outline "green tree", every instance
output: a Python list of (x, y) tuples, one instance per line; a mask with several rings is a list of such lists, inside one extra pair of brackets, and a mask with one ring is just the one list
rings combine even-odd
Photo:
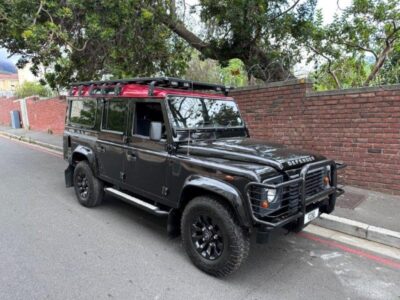
[[(315, 71), (310, 74), (310, 78), (314, 81), (314, 88), (319, 91), (336, 89), (337, 85), (336, 80), (340, 83), (340, 88), (348, 88), (362, 86), (371, 70), (371, 65), (367, 61), (363, 60), (359, 61), (351, 57), (336, 60), (330, 65), (326, 63), (318, 67)], [(330, 73), (328, 72), (333, 72), (335, 75), (335, 79)]]
[[(314, 60), (317, 64), (322, 59), (325, 63), (322, 69), (330, 75), (337, 88), (348, 85), (343, 80), (366, 86), (376, 83), (386, 82), (385, 74), (394, 78), (398, 69), (397, 64), (400, 45), (400, 5), (398, 0), (353, 0), (351, 5), (343, 10), (341, 15), (336, 15), (332, 23), (326, 26), (322, 26), (322, 18), (320, 13), (316, 14), (315, 26), (310, 28), (313, 38), (303, 43), (313, 52), (308, 61)], [(357, 81), (342, 75), (338, 76), (337, 71), (340, 62), (347, 62), (345, 68), (354, 67), (349, 73), (349, 77), (360, 74)], [(366, 62), (370, 64), (370, 68), (364, 68)], [(363, 73), (368, 69), (368, 74)], [(363, 79), (362, 84), (358, 81)]]
[(48, 97), (52, 95), (52, 91), (48, 88), (39, 83), (35, 82), (33, 82), (25, 81), (24, 83), (17, 87), (15, 93), (18, 98), (22, 98), (32, 96), (37, 96)]
[(158, 11), (159, 20), (194, 48), (198, 50), (204, 57), (217, 60), (223, 67), (227, 66), (231, 59), (240, 59), (244, 64), (249, 78), (252, 76), (267, 81), (284, 80), (293, 76), (291, 70), (294, 64), (301, 61), (301, 53), (302, 47), (298, 41), (305, 39), (313, 22), (316, 0), (237, 0), (233, 1), (229, 0), (200, 0), (198, 5), (191, 7), (190, 12), (197, 11), (200, 15), (204, 32), (197, 34), (190, 30), (185, 22), (187, 18), (178, 13), (183, 1), (171, 1), (158, 0)]
[(111, 74), (116, 77), (125, 77), (155, 74), (178, 75), (186, 68), (186, 63), (190, 55), (186, 44), (155, 18), (154, 14), (143, 5), (141, 0), (75, 0), (67, 1), (45, 0), (5, 0), (0, 2), (0, 46), (7, 48), (10, 53), (21, 55), (18, 65), (23, 67), (29, 60), (33, 62), (32, 72), (37, 73), (40, 64), (47, 68), (46, 79), (53, 88), (67, 85), (72, 81), (99, 79), (104, 74)]
[(228, 66), (231, 59), (238, 58), (243, 62), (249, 77), (253, 76), (266, 81), (285, 79), (292, 76), (291, 71), (292, 65), (301, 59), (300, 53), (301, 47), (296, 41), (308, 33), (307, 29), (312, 21), (316, 0), (251, 0), (223, 1), (202, 0), (195, 7), (191, 7), (190, 11), (197, 10), (201, 18), (201, 23), (198, 27), (204, 29), (198, 34), (191, 31), (187, 21), (191, 19), (186, 12), (185, 0), (73, 0), (67, 1), (45, 0), (2, 0), (0, 4), (0, 46), (8, 49), (10, 53), (22, 55), (19, 66), (24, 65), (30, 59), (33, 63), (32, 72), (37, 72), (40, 63), (47, 68), (46, 79), (52, 87), (64, 86), (73, 81), (79, 80), (98, 79), (104, 74), (111, 74), (116, 77), (125, 77), (157, 74), (161, 75), (178, 76), (183, 74), (192, 51), (191, 47), (198, 50), (204, 58), (210, 58), (216, 60), (224, 67)]
[(244, 65), (242, 61), (238, 59), (231, 59), (226, 67), (222, 67), (216, 60), (208, 59), (201, 59), (200, 55), (196, 52), (192, 55), (192, 59), (188, 63), (188, 67), (185, 73), (184, 77), (188, 79), (197, 81), (215, 83), (220, 83), (226, 85), (235, 87), (239, 87), (244, 86), (248, 84), (247, 77), (247, 73)]

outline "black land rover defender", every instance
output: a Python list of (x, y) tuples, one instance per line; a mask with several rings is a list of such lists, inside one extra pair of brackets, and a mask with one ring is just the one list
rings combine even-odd
[(156, 215), (168, 217), (168, 233), (173, 234), (181, 233), (184, 247), (193, 263), (203, 271), (216, 276), (225, 276), (237, 269), (248, 255), (250, 233), (255, 232), (258, 242), (266, 242), (271, 231), (281, 226), (294, 231), (299, 231), (322, 212), (332, 213), (336, 199), (343, 191), (337, 187), (337, 170), (344, 166), (318, 155), (289, 149), (279, 145), (251, 138), (234, 100), (228, 96), (229, 87), (164, 77), (160, 78), (139, 78), (127, 80), (76, 83), (70, 88), (64, 138), (64, 156), (69, 165), (65, 172), (66, 186), (74, 186), (77, 198), (83, 206), (94, 207), (101, 203), (105, 193), (110, 194)]

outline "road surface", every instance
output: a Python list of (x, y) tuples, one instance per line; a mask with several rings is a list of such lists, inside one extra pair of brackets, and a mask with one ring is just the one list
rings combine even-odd
[(253, 242), (249, 258), (239, 271), (226, 279), (216, 279), (201, 272), (191, 264), (182, 247), (179, 239), (169, 239), (166, 233), (166, 220), (155, 217), (115, 199), (107, 198), (102, 206), (92, 209), (84, 208), (78, 204), (73, 189), (64, 187), (63, 174), (66, 164), (58, 155), (0, 137), (0, 299), (211, 299), (386, 299), (400, 299), (400, 261), (358, 248), (331, 241), (308, 233), (286, 235), (282, 232), (273, 236), (270, 245), (258, 245)]

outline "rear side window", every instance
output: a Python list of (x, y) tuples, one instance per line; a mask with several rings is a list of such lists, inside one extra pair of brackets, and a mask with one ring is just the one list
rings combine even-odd
[(127, 118), (126, 117), (128, 109), (128, 104), (126, 100), (108, 100), (104, 102), (102, 122), (102, 130), (106, 130), (110, 131), (121, 132), (121, 133), (125, 132)]
[(97, 102), (98, 101), (86, 99), (88, 100), (75, 100), (71, 101), (70, 116), (70, 123), (76, 124), (89, 127), (93, 127), (95, 123), (96, 115)]

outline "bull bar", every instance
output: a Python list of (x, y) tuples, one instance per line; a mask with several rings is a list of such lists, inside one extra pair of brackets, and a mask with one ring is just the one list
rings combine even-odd
[[(252, 218), (254, 222), (269, 227), (275, 228), (280, 227), (305, 215), (307, 206), (325, 199), (328, 197), (337, 197), (343, 194), (345, 191), (337, 186), (337, 170), (344, 168), (346, 165), (342, 163), (338, 163), (332, 160), (324, 160), (318, 162), (310, 163), (303, 166), (299, 174), (299, 178), (293, 179), (277, 184), (273, 184), (254, 182), (248, 183), (245, 187), (245, 191)], [(268, 189), (276, 189), (276, 190), (298, 183), (300, 184), (300, 200), (301, 208), (297, 213), (277, 222), (269, 222), (261, 219), (256, 216), (253, 209), (249, 192), (251, 187), (260, 187)], [(330, 187), (321, 192), (311, 196), (306, 197), (306, 175), (311, 171), (326, 166), (331, 166), (331, 178)]]

